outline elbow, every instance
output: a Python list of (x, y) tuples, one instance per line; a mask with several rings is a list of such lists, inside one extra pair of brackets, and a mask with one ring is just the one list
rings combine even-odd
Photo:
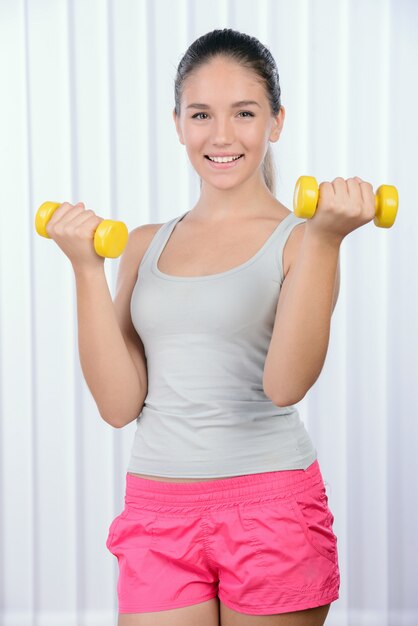
[(109, 418), (101, 413), (100, 414), (101, 418), (108, 424), (114, 428), (121, 428), (122, 426), (123, 425), (116, 421), (114, 417)]
[(281, 408), (288, 407), (296, 404), (302, 400), (306, 394), (295, 396), (297, 395), (286, 395), (284, 394), (280, 395), (268, 393), (265, 389), (264, 392), (265, 394), (273, 404)]
[(144, 404), (144, 399), (141, 399), (140, 404), (136, 403), (133, 407), (131, 406), (129, 410), (127, 409), (122, 414), (119, 410), (118, 412), (110, 411), (108, 406), (106, 410), (101, 410), (98, 406), (100, 415), (104, 421), (114, 428), (120, 429), (124, 427), (132, 422), (137, 420), (141, 415)]
[(102, 414), (101, 415), (102, 419), (107, 423), (114, 428), (118, 429), (122, 428), (133, 421), (137, 419), (138, 415), (136, 415), (127, 419), (117, 419), (116, 420), (114, 416), (110, 417), (107, 417)]
[(296, 399), (284, 398), (285, 399), (280, 398), (278, 399), (271, 399), (272, 403), (281, 408), (283, 408), (291, 406), (295, 404), (300, 401), (300, 399)]
[(112, 425), (116, 428), (122, 428), (135, 421), (138, 419), (138, 414), (135, 415), (135, 416), (127, 418), (127, 419), (117, 422), (116, 422)]

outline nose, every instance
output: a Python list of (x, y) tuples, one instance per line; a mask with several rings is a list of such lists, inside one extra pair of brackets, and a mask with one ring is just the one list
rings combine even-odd
[(228, 120), (224, 119), (220, 119), (214, 123), (213, 131), (212, 136), (212, 141), (214, 145), (222, 145), (229, 144), (233, 143), (233, 129), (232, 125)]

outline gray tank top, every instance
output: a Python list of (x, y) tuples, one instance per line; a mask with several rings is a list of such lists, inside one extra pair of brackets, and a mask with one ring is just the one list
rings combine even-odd
[(144, 345), (148, 375), (148, 392), (141, 412), (137, 418), (137, 425), (127, 471), (165, 477), (194, 478), (227, 477), (280, 470), (305, 469), (317, 459), (316, 451), (295, 406), (277, 407), (265, 394), (263, 388), (263, 369), (271, 338), (283, 275), (282, 256), (285, 243), (293, 227), (305, 221), (291, 213), (282, 220), (255, 255), (242, 264), (224, 272), (198, 277), (183, 277), (164, 274), (157, 267), (159, 257), (177, 223), (186, 215), (188, 211), (162, 225), (154, 236), (141, 261), (131, 300), (132, 322)]

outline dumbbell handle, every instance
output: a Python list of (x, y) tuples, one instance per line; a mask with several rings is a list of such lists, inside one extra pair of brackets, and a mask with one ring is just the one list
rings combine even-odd
[[(297, 181), (294, 192), (293, 204), (295, 216), (310, 219), (315, 214), (317, 206), (319, 193), (319, 187), (315, 177), (309, 176), (301, 176)], [(384, 228), (390, 228), (394, 223), (396, 218), (398, 207), (398, 193), (396, 187), (389, 185), (382, 185), (376, 190), (375, 201), (376, 211), (374, 221), (376, 226)]]
[[(101, 222), (97, 228), (94, 235), (94, 246), (96, 253), (100, 256), (107, 258), (117, 258), (122, 254), (127, 242), (129, 233), (126, 225), (122, 222), (108, 219)], [(46, 231), (46, 226), (55, 211), (63, 203), (59, 203), (47, 201), (40, 206), (35, 217), (35, 227), (38, 234), (46, 238), (50, 238)]]

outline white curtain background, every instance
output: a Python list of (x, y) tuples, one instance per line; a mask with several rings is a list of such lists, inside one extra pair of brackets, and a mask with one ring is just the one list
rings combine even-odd
[[(0, 0), (0, 300), (0, 464), (0, 622), (2, 626), (110, 626), (117, 623), (117, 561), (104, 546), (111, 520), (122, 510), (127, 465), (136, 423), (117, 431), (102, 420), (82, 375), (78, 354), (75, 285), (70, 262), (53, 241), (39, 237), (34, 230), (35, 211), (44, 200), (84, 202), (99, 215), (124, 221), (130, 230), (143, 223), (163, 223), (192, 207), (199, 195), (199, 181), (176, 134), (172, 118), (175, 70), (185, 50), (196, 38), (213, 29), (231, 27), (258, 37), (273, 53), (279, 69), (286, 120), (280, 141), (272, 146), (276, 164), (279, 199), (291, 208), (295, 182), (301, 174), (313, 175), (320, 181), (358, 175), (376, 188), (382, 183), (397, 185), (400, 201), (397, 223), (390, 229), (376, 228), (372, 222), (348, 235), (341, 247), (341, 292), (332, 320), (329, 350), (320, 378), (297, 408), (316, 446), (335, 521), (341, 573), (340, 598), (330, 607), (328, 626), (418, 626), (417, 559), (418, 384), (417, 211), (416, 204), (418, 125), (418, 3), (414, 0), (210, 0)], [(114, 295), (118, 260), (105, 261), (108, 284)]]

